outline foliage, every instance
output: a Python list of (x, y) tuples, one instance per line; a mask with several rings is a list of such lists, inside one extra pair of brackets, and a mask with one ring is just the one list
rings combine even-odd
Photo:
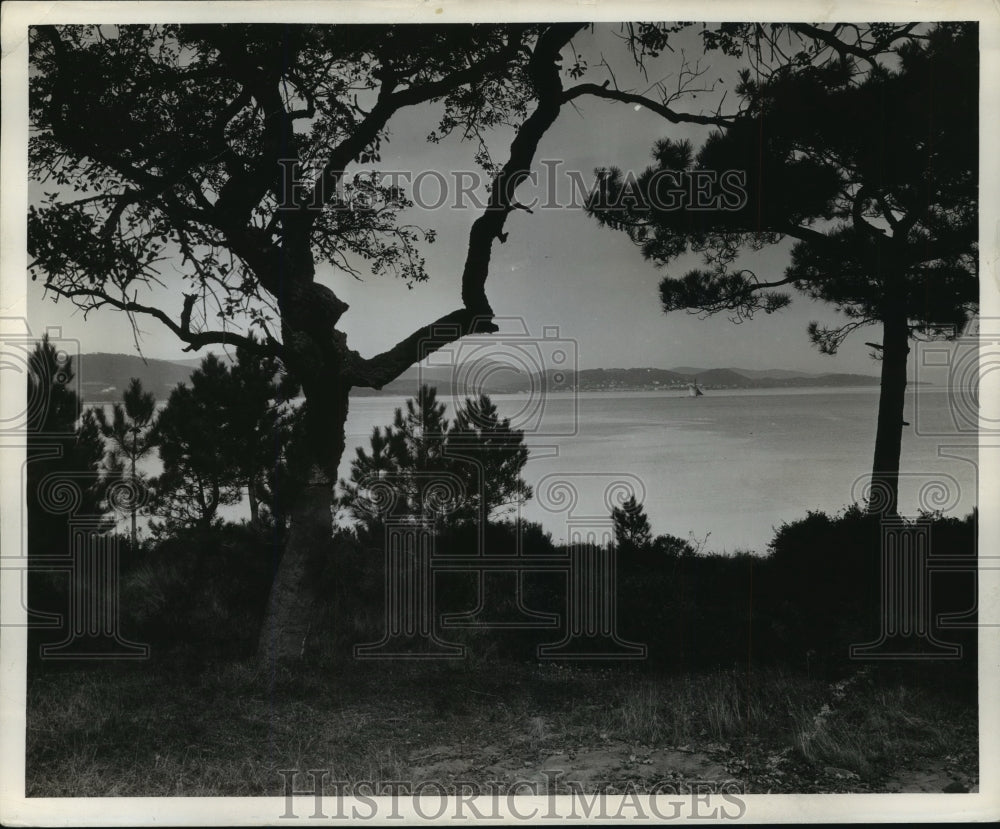
[(647, 547), (652, 541), (651, 527), (643, 505), (637, 502), (635, 495), (631, 495), (621, 506), (612, 508), (612, 518), (614, 525), (614, 532), (615, 544), (620, 551), (630, 552)]
[(66, 573), (53, 572), (52, 563), (71, 557), (71, 519), (84, 517), (93, 524), (88, 531), (96, 533), (107, 531), (113, 526), (106, 497), (109, 484), (114, 481), (102, 464), (106, 448), (93, 410), (84, 411), (73, 387), (73, 360), (45, 335), (29, 355), (27, 378), (27, 432), (25, 490), (29, 566), (27, 603), (30, 612), (59, 614), (62, 620), (53, 627), (41, 627), (42, 618), (33, 619), (40, 626), (32, 627), (30, 654), (35, 657), (40, 640), (62, 641), (68, 633), (67, 626), (68, 595)]
[(131, 378), (129, 385), (123, 395), (123, 403), (114, 403), (110, 422), (103, 407), (95, 410), (96, 418), (102, 435), (111, 442), (111, 448), (105, 462), (116, 478), (128, 481), (131, 494), (129, 508), (131, 520), (131, 548), (136, 549), (137, 541), (136, 519), (146, 486), (143, 475), (137, 468), (137, 464), (152, 451), (154, 446), (155, 412), (156, 403), (154, 394), (144, 391), (139, 378)]
[(502, 418), (488, 395), (465, 399), (451, 424), (445, 415), (446, 406), (438, 401), (436, 389), (425, 385), (395, 413), (393, 424), (373, 430), (368, 451), (360, 446), (352, 463), (349, 480), (340, 480), (340, 504), (352, 518), (370, 528), (388, 519), (416, 518), (437, 525), (467, 521), (483, 523), (526, 502), (533, 492), (520, 476), (529, 456), (522, 430), (513, 429), (508, 418)]
[[(882, 629), (883, 609), (881, 593), (883, 541), (883, 521), (854, 505), (835, 517), (816, 510), (800, 520), (781, 524), (772, 540), (764, 578), (757, 583), (757, 603), (764, 603), (767, 622), (759, 635), (779, 643), (779, 653), (799, 656), (821, 666), (844, 665), (851, 645), (877, 641)], [(911, 606), (911, 613), (927, 612), (926, 619), (910, 618), (907, 623), (915, 630), (924, 628), (943, 641), (961, 643), (964, 649), (961, 664), (964, 670), (975, 672), (975, 623), (968, 629), (941, 627), (944, 614), (975, 613), (975, 573), (971, 567), (956, 567), (930, 576), (930, 602), (923, 610)], [(963, 518), (928, 515), (898, 523), (901, 532), (918, 531), (917, 521), (929, 532), (928, 547), (930, 554), (940, 559), (976, 556), (976, 511)], [(920, 642), (912, 642), (907, 646), (919, 648)]]
[[(689, 250), (703, 254), (707, 268), (664, 278), (659, 287), (664, 310), (727, 311), (739, 318), (783, 308), (791, 298), (779, 289), (788, 285), (813, 298), (831, 302), (852, 321), (837, 331), (812, 328), (813, 342), (831, 353), (856, 326), (885, 318), (888, 302), (902, 295), (906, 316), (923, 331), (945, 326), (955, 335), (976, 305), (978, 54), (974, 24), (940, 24), (922, 40), (906, 39), (894, 46), (898, 67), (886, 62), (863, 68), (859, 59), (784, 65), (760, 82), (746, 76), (740, 90), (744, 105), (738, 118), (711, 134), (696, 154), (689, 142), (663, 139), (653, 149), (655, 164), (635, 179), (609, 168), (589, 208), (600, 223), (627, 233), (647, 257), (662, 266)], [(743, 249), (758, 249), (787, 237), (793, 238), (792, 262), (783, 279), (770, 281), (733, 265)], [(716, 177), (705, 192), (705, 209), (676, 209), (679, 191), (698, 170)], [(739, 174), (746, 197), (740, 200)]]
[(276, 504), (279, 487), (286, 501), (293, 497), (302, 474), (294, 469), (294, 462), (289, 460), (297, 424), (301, 421), (298, 410), (288, 402), (298, 394), (298, 387), (284, 371), (280, 362), (273, 357), (256, 355), (242, 347), (237, 349), (235, 362), (230, 367), (226, 390), (227, 400), (219, 414), (231, 439), (240, 449), (234, 456), (236, 474), (248, 497), (252, 523), (259, 526), (271, 523), (283, 528), (284, 521)]
[(456, 473), (460, 476), (466, 496), (464, 514), (473, 521), (485, 521), (516, 511), (533, 496), (532, 487), (525, 483), (521, 475), (530, 451), (524, 443), (524, 431), (510, 427), (510, 419), (500, 416), (497, 408), (488, 395), (482, 394), (477, 398), (466, 398), (457, 411), (446, 437), (445, 450), (446, 456), (454, 461)]
[(149, 644), (157, 658), (180, 650), (203, 662), (252, 653), (272, 577), (273, 540), (248, 525), (229, 524), (208, 528), (178, 528), (172, 536), (159, 538), (123, 576), (121, 597), (122, 629), (128, 639)]
[(219, 506), (238, 503), (239, 491), (234, 459), (242, 449), (219, 416), (228, 404), (228, 370), (215, 355), (208, 355), (191, 377), (191, 385), (179, 384), (171, 393), (158, 421), (156, 435), (163, 471), (154, 482), (158, 515), (163, 519), (153, 524), (154, 532), (161, 533), (175, 528), (197, 526), (206, 530), (214, 524)]
[(71, 481), (80, 497), (75, 513), (99, 518), (108, 512), (103, 496), (108, 482), (103, 463), (105, 449), (97, 418), (92, 410), (84, 411), (72, 384), (74, 376), (72, 358), (57, 348), (46, 335), (36, 346), (29, 357), (27, 377), (27, 429), (28, 435), (26, 477), (29, 547), (40, 554), (61, 555), (66, 553), (66, 515), (47, 507), (50, 502), (60, 502), (57, 496), (45, 496), (39, 491), (48, 476), (50, 482), (60, 475)]
[[(218, 507), (239, 502), (243, 491), (247, 491), (253, 524), (261, 526), (269, 515), (273, 517), (276, 485), (287, 489), (285, 498), (295, 491), (286, 460), (297, 411), (283, 400), (286, 394), (294, 393), (294, 387), (277, 379), (278, 363), (271, 358), (260, 358), (245, 350), (238, 350), (236, 363), (230, 368), (211, 353), (191, 376), (191, 385), (180, 384), (172, 391), (154, 432), (164, 470), (155, 482), (157, 508), (164, 521), (154, 524), (160, 534), (172, 528), (198, 526), (204, 529), (216, 522)], [(268, 510), (263, 516), (259, 510), (262, 502)]]

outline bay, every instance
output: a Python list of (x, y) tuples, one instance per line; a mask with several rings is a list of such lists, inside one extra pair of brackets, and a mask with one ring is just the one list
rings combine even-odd
[[(525, 395), (492, 395), (501, 414), (526, 427), (533, 455), (524, 469), (524, 479), (536, 488), (536, 496), (521, 510), (523, 519), (540, 522), (558, 542), (579, 526), (607, 523), (617, 480), (637, 487), (655, 534), (667, 533), (701, 542), (705, 550), (729, 553), (742, 550), (764, 553), (776, 527), (819, 509), (831, 513), (865, 497), (864, 483), (871, 470), (879, 394), (877, 387), (826, 389), (715, 390), (693, 399), (680, 392), (590, 392), (553, 394), (540, 401)], [(946, 387), (911, 387), (908, 392), (901, 464), (900, 513), (914, 516), (920, 508), (943, 508), (947, 515), (966, 515), (977, 504), (974, 437), (962, 434), (954, 424), (954, 402)], [(347, 424), (347, 447), (339, 474), (346, 477), (356, 447), (367, 447), (373, 425), (387, 425), (405, 397), (353, 397)], [(566, 505), (545, 495), (560, 480), (576, 494), (572, 512), (550, 508)], [(443, 398), (451, 417), (458, 401)], [(940, 457), (942, 450), (964, 457)], [(529, 431), (540, 426), (549, 436)], [(966, 446), (961, 452), (947, 449), (960, 444)]]
[[(706, 551), (765, 553), (777, 527), (819, 509), (832, 514), (867, 496), (864, 484), (871, 471), (879, 393), (878, 387), (707, 390), (703, 396), (691, 399), (683, 391), (589, 392), (549, 394), (492, 394), (500, 413), (525, 430), (531, 455), (522, 475), (536, 493), (520, 512), (522, 519), (540, 523), (558, 543), (582, 527), (600, 534), (610, 525), (610, 510), (631, 487), (643, 503), (655, 534), (669, 534), (693, 541)], [(976, 437), (961, 428), (969, 420), (968, 395), (955, 398), (946, 387), (909, 387), (901, 459), (900, 512), (915, 516), (920, 508), (942, 508), (946, 515), (965, 516), (977, 503)], [(388, 426), (405, 396), (352, 396), (346, 427), (346, 446), (338, 477), (347, 477), (357, 448), (367, 448), (373, 426)], [(245, 501), (219, 511), (226, 520), (246, 520), (250, 514)], [(140, 464), (145, 475), (155, 476), (163, 469), (155, 453)], [(450, 418), (462, 400), (441, 396)], [(562, 499), (572, 491), (574, 508)]]

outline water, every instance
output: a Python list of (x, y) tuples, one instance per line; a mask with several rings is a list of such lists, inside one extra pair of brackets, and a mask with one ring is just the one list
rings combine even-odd
[[(706, 540), (706, 549), (721, 551), (749, 550), (763, 552), (780, 523), (803, 517), (810, 508), (833, 512), (865, 496), (858, 479), (870, 474), (878, 403), (878, 388), (788, 389), (710, 391), (695, 400), (680, 392), (587, 393), (550, 395), (541, 414), (528, 395), (494, 395), (499, 411), (517, 422), (537, 423), (562, 437), (529, 437), (533, 450), (523, 476), (537, 491), (521, 513), (527, 519), (540, 522), (557, 540), (565, 538), (570, 527), (605, 520), (610, 511), (604, 492), (618, 480), (639, 488), (653, 531)], [(951, 416), (952, 404), (945, 388), (910, 388), (905, 415), (911, 426), (904, 430), (899, 511), (914, 515), (919, 506), (946, 508), (947, 514), (964, 515), (976, 504), (975, 448), (951, 452), (968, 458), (938, 457), (940, 448), (973, 440), (956, 436)], [(367, 447), (372, 426), (389, 424), (403, 397), (353, 397), (347, 425), (347, 449), (339, 474), (346, 477), (355, 446)], [(558, 481), (566, 481), (577, 495), (573, 512), (555, 510), (565, 502), (552, 503), (562, 491), (549, 488)], [(449, 417), (454, 413), (453, 401), (447, 400)]]
[[(704, 396), (691, 399), (683, 391), (555, 394), (540, 402), (529, 395), (493, 395), (497, 408), (517, 425), (543, 428), (551, 437), (528, 433), (531, 456), (523, 475), (537, 492), (520, 513), (525, 519), (540, 522), (557, 541), (566, 539), (569, 529), (590, 524), (606, 527), (611, 505), (604, 495), (624, 492), (613, 484), (622, 481), (638, 490), (655, 534), (666, 533), (705, 541), (705, 549), (721, 552), (743, 550), (763, 552), (780, 523), (801, 518), (812, 508), (833, 512), (866, 496), (859, 481), (870, 475), (878, 401), (877, 387), (841, 389), (708, 390)], [(899, 511), (914, 515), (919, 506), (946, 508), (946, 515), (966, 515), (977, 502), (974, 437), (955, 431), (952, 400), (945, 388), (909, 388), (905, 416), (912, 426), (904, 429)], [(373, 425), (387, 426), (405, 397), (352, 397), (347, 425), (347, 447), (338, 475), (346, 478), (356, 447), (367, 447)], [(250, 517), (246, 502), (220, 509), (219, 516), (236, 521)], [(561, 481), (576, 493), (573, 511), (563, 509)], [(145, 474), (158, 475), (162, 468), (155, 454), (141, 463)], [(456, 402), (444, 397), (450, 418)]]

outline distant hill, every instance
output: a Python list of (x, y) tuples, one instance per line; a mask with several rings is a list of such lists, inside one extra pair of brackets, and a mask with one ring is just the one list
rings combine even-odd
[(83, 403), (93, 403), (119, 401), (131, 378), (139, 377), (146, 391), (152, 392), (159, 401), (165, 401), (172, 389), (179, 383), (187, 381), (200, 360), (194, 365), (186, 366), (170, 361), (138, 357), (133, 355), (101, 353), (80, 354), (74, 362), (74, 371), (81, 388)]
[[(441, 396), (463, 396), (484, 391), (489, 394), (524, 393), (544, 388), (549, 392), (582, 391), (630, 391), (683, 390), (692, 382), (704, 390), (752, 388), (873, 386), (879, 383), (878, 376), (842, 373), (810, 374), (782, 369), (740, 370), (731, 368), (699, 369), (688, 367), (665, 369), (648, 367), (584, 369), (579, 371), (552, 369), (530, 376), (504, 364), (483, 361), (456, 372), (450, 367), (413, 367), (381, 390), (355, 389), (352, 393), (358, 396), (383, 395), (408, 396), (415, 394), (421, 382), (435, 386)], [(80, 355), (76, 371), (82, 385), (84, 403), (118, 401), (132, 376), (139, 377), (147, 389), (163, 402), (178, 383), (187, 382), (204, 357), (175, 361), (141, 358), (134, 355), (96, 353)]]
[[(703, 389), (742, 389), (791, 387), (874, 386), (880, 383), (878, 376), (840, 373), (812, 374), (782, 369), (754, 370), (749, 375), (731, 368), (699, 369), (680, 367), (672, 370), (653, 368), (629, 368), (585, 369), (578, 371), (551, 369), (532, 377), (507, 369), (501, 371), (465, 370), (457, 374), (448, 368), (418, 369), (412, 368), (380, 391), (357, 389), (353, 393), (360, 395), (386, 394), (410, 395), (415, 393), (421, 382), (436, 386), (440, 395), (467, 395), (479, 390), (492, 394), (507, 393), (524, 393), (543, 385), (550, 392), (575, 390), (594, 391), (681, 390), (693, 382)], [(459, 388), (455, 385), (471, 379), (476, 388)]]
[(760, 381), (754, 381), (749, 378), (730, 369), (709, 369), (696, 374), (694, 378), (698, 385), (708, 388), (737, 388), (751, 386)]
[[(821, 373), (813, 373), (783, 369), (747, 369), (736, 367), (727, 367), (727, 369), (748, 379), (755, 380), (803, 378), (813, 378), (825, 376)], [(671, 371), (686, 375), (699, 375), (707, 371), (706, 369), (685, 366), (672, 368)]]
[(771, 369), (757, 370), (745, 369), (737, 367), (730, 367), (732, 371), (751, 379), (778, 379), (803, 378), (823, 376), (822, 374), (818, 374), (799, 371), (780, 369)]
[[(188, 368), (191, 371), (199, 367), (206, 354), (202, 354), (201, 356), (178, 360), (172, 360), (168, 362)], [(222, 363), (235, 363), (235, 356), (232, 352), (228, 353), (219, 351), (221, 352), (212, 352)]]

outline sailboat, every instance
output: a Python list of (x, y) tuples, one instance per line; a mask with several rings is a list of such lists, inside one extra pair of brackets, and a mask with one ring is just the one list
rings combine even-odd
[(696, 383), (688, 383), (688, 396), (693, 398), (694, 397), (703, 396), (703, 392), (698, 387)]

